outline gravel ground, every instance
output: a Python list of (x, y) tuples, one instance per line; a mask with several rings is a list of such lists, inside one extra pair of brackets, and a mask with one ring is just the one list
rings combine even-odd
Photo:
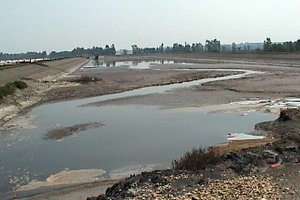
[(137, 196), (133, 198), (137, 200), (148, 199), (191, 199), (195, 200), (199, 199), (207, 199), (211, 200), (215, 199), (222, 200), (237, 200), (260, 199), (271, 199), (273, 200), (280, 199), (278, 185), (274, 183), (271, 179), (267, 177), (253, 176), (246, 176), (244, 177), (239, 177), (228, 180), (214, 180), (209, 182), (207, 186), (201, 185), (197, 185), (187, 189), (182, 189), (179, 195), (173, 192), (170, 192), (171, 186), (167, 185), (159, 187), (151, 186), (147, 185), (143, 187), (137, 189)]

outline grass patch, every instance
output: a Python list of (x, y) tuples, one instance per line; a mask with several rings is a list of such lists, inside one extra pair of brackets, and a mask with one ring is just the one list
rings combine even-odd
[(184, 154), (184, 156), (178, 160), (173, 160), (172, 164), (172, 168), (174, 169), (181, 170), (190, 170), (194, 171), (204, 169), (211, 166), (215, 165), (221, 162), (222, 161), (222, 157), (212, 148), (204, 149), (206, 148), (201, 148), (195, 149), (195, 148), (190, 151)]
[(7, 83), (6, 85), (2, 86), (0, 86), (0, 96), (4, 97), (5, 96), (12, 94), (16, 91), (16, 88), (14, 84), (12, 83)]
[(19, 81), (14, 81), (13, 84), (14, 84), (16, 88), (20, 89), (24, 89), (28, 87), (28, 86), (25, 82), (18, 80)]
[(72, 80), (72, 82), (75, 82), (83, 84), (88, 83), (94, 83), (99, 82), (101, 81), (102, 83), (103, 79), (95, 77), (89, 76), (83, 75), (85, 76), (82, 76), (76, 79)]
[(6, 85), (2, 86), (0, 86), (0, 100), (4, 99), (2, 98), (4, 97), (12, 94), (18, 89), (23, 89), (28, 87), (28, 86), (25, 82), (21, 81), (16, 81), (8, 83)]

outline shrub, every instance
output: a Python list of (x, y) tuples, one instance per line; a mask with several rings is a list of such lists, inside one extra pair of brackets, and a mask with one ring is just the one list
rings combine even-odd
[(204, 169), (207, 167), (215, 165), (221, 162), (222, 160), (221, 156), (212, 148), (204, 149), (206, 148), (201, 148), (197, 149), (192, 149), (192, 151), (186, 153), (183, 157), (178, 160), (174, 160), (172, 163), (172, 167), (173, 169), (184, 170), (192, 170), (194, 171)]
[(28, 87), (26, 83), (22, 81), (16, 81), (8, 83), (6, 85), (2, 86), (0, 86), (0, 100), (4, 99), (3, 98), (3, 97), (13, 94), (16, 90), (17, 89), (23, 89)]
[(72, 81), (74, 82), (83, 83), (88, 83), (93, 82), (104, 81), (100, 78), (88, 76), (84, 75), (86, 76), (82, 76)]
[(16, 89), (15, 85), (12, 83), (8, 83), (5, 85), (0, 87), (0, 96), (1, 96), (3, 97), (14, 93)]
[(16, 88), (20, 89), (24, 89), (28, 87), (28, 86), (25, 82), (21, 81), (14, 81), (13, 84), (14, 84)]
[(284, 151), (282, 146), (280, 144), (274, 143), (273, 145), (274, 151), (275, 151), (280, 154), (283, 154), (283, 150)]

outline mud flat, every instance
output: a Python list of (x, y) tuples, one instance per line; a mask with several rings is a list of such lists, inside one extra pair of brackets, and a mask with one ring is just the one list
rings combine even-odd
[(79, 124), (69, 127), (58, 127), (48, 131), (44, 138), (46, 140), (59, 140), (72, 135), (80, 132), (85, 130), (92, 129), (104, 126), (105, 125), (99, 122), (93, 122), (91, 123)]
[[(24, 77), (31, 79), (27, 82), (30, 87), (25, 91), (8, 98), (1, 102), (1, 114), (0, 119), (5, 122), (19, 112), (38, 103), (95, 96), (121, 92), (143, 87), (176, 83), (204, 78), (228, 75), (228, 72), (199, 72), (177, 71), (173, 69), (191, 69), (212, 68), (217, 69), (246, 69), (263, 71), (267, 73), (237, 80), (228, 80), (204, 84), (200, 86), (186, 89), (164, 95), (158, 94), (139, 97), (125, 101), (115, 103), (129, 104), (127, 103), (136, 104), (159, 105), (167, 107), (181, 107), (200, 106), (222, 104), (254, 98), (263, 99), (268, 99), (292, 97), (300, 97), (300, 92), (299, 65), (299, 54), (275, 55), (234, 55), (220, 54), (184, 55), (164, 55), (142, 56), (114, 57), (104, 58), (108, 60), (123, 60), (162, 59), (177, 60), (184, 63), (163, 64), (151, 66), (151, 69), (140, 70), (142, 69), (118, 68), (107, 68), (99, 71), (89, 70), (78, 70), (82, 65), (86, 64), (89, 60), (79, 58), (45, 62), (46, 67), (38, 65), (21, 66), (22, 71), (18, 68), (8, 69), (12, 71), (1, 70), (0, 78), (3, 83)], [(74, 77), (83, 75), (94, 76), (104, 81), (97, 84), (77, 84), (73, 82), (68, 82), (68, 75)], [(52, 82), (60, 78), (64, 78), (59, 81)], [(11, 74), (15, 76), (8, 76), (5, 74)], [(188, 62), (194, 62), (194, 64), (188, 64)], [(161, 70), (150, 70), (152, 69), (163, 69)]]
[[(178, 55), (177, 58), (184, 57), (186, 63), (174, 63), (158, 64), (151, 67), (151, 69), (158, 69), (152, 71), (152, 78), (145, 76), (141, 73), (150, 73), (149, 70), (130, 72), (130, 70), (121, 69), (115, 70), (106, 69), (98, 73), (95, 70), (90, 72), (96, 75), (97, 77), (102, 78), (108, 82), (126, 86), (136, 84), (143, 82), (152, 82), (151, 84), (159, 81), (155, 80), (156, 74), (170, 73), (180, 69), (192, 70), (199, 69), (245, 69), (265, 72), (255, 76), (245, 77), (241, 79), (227, 80), (218, 81), (207, 83), (197, 86), (164, 94), (154, 94), (127, 99), (123, 99), (119, 101), (111, 102), (111, 104), (122, 104), (159, 105), (163, 107), (193, 107), (225, 104), (238, 101), (245, 101), (250, 99), (265, 100), (282, 99), (290, 97), (296, 98), (300, 96), (300, 81), (299, 74), (300, 70), (299, 66), (299, 54), (291, 55), (294, 60), (289, 60), (289, 55), (279, 55), (277, 60), (275, 55), (248, 55), (251, 60), (251, 64), (247, 60), (247, 55), (241, 55), (237, 56), (231, 55), (226, 56), (222, 54), (217, 61), (210, 63), (205, 62), (201, 59), (197, 60), (197, 54), (194, 59), (191, 55)], [(159, 59), (176, 59), (175, 54), (169, 57), (161, 55)], [(186, 74), (179, 75), (183, 77), (192, 74), (201, 73), (196, 71), (190, 72), (186, 71)], [(219, 55), (208, 55), (207, 60), (212, 60), (213, 56), (217, 57)], [(234, 62), (229, 61), (234, 56)], [(88, 72), (78, 71), (79, 74)], [(137, 59), (137, 57), (127, 57), (130, 58)], [(187, 62), (196, 62), (191, 64)], [(241, 60), (237, 59), (241, 56)], [(256, 59), (257, 56), (261, 59)]]

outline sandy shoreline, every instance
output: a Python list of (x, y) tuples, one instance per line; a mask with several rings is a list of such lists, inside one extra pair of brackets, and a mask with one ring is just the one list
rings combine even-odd
[[(277, 63), (266, 60), (260, 65), (260, 61), (246, 60), (220, 60), (213, 57), (205, 58), (191, 58), (188, 56), (169, 55), (164, 57), (171, 60), (176, 59), (183, 61), (200, 62), (200, 64), (188, 65), (188, 67), (195, 68), (206, 68), (207, 66), (217, 68), (253, 69), (268, 72), (267, 74), (248, 78), (209, 83), (201, 86), (177, 91), (167, 94), (156, 94), (125, 99), (112, 103), (121, 104), (135, 104), (158, 105), (165, 107), (178, 107), (205, 106), (221, 105), (235, 101), (252, 98), (263, 99), (269, 99), (300, 96), (300, 80), (299, 76), (300, 69), (290, 67), (298, 66), (298, 61), (290, 62), (284, 59)], [(2, 124), (8, 122), (19, 113), (30, 109), (33, 107), (42, 103), (89, 97), (126, 91), (142, 87), (158, 84), (167, 84), (194, 79), (200, 79), (206, 77), (213, 77), (229, 74), (223, 73), (200, 73), (196, 75), (192, 73), (180, 72), (171, 71), (171, 72), (160, 73), (148, 70), (135, 70), (137, 71), (118, 69), (114, 71), (109, 69), (100, 74), (92, 74), (104, 80), (102, 84), (87, 84), (83, 85), (62, 81), (55, 81), (59, 78), (66, 78), (66, 74), (72, 73), (78, 76), (82, 74), (78, 69), (88, 61), (84, 60), (77, 60), (68, 64), (61, 64), (67, 68), (51, 74), (43, 71), (34, 75), (36, 79), (28, 81), (30, 88), (23, 93), (17, 93), (15, 99), (6, 101), (0, 108), (0, 117)], [(60, 190), (57, 197), (68, 199), (68, 194), (73, 193), (79, 188), (83, 187), (82, 191), (88, 191), (86, 197), (96, 194), (115, 183), (115, 180), (91, 183), (88, 187), (82, 186), (88, 183), (78, 185), (65, 190)], [(43, 199), (51, 199), (56, 192), (48, 188), (44, 195)], [(166, 67), (170, 69), (174, 68), (187, 67), (179, 64), (163, 66), (157, 65), (158, 68)], [(40, 199), (42, 198), (35, 196), (23, 199)], [(99, 188), (94, 190), (95, 194), (91, 192), (91, 188)], [(240, 148), (244, 147), (244, 143), (239, 147), (235, 147)], [(101, 189), (99, 189), (100, 185), (104, 185)], [(70, 199), (75, 198), (71, 194)], [(126, 59), (136, 59), (130, 57)], [(24, 98), (25, 94), (30, 94)], [(116, 60), (119, 58), (111, 58)]]

